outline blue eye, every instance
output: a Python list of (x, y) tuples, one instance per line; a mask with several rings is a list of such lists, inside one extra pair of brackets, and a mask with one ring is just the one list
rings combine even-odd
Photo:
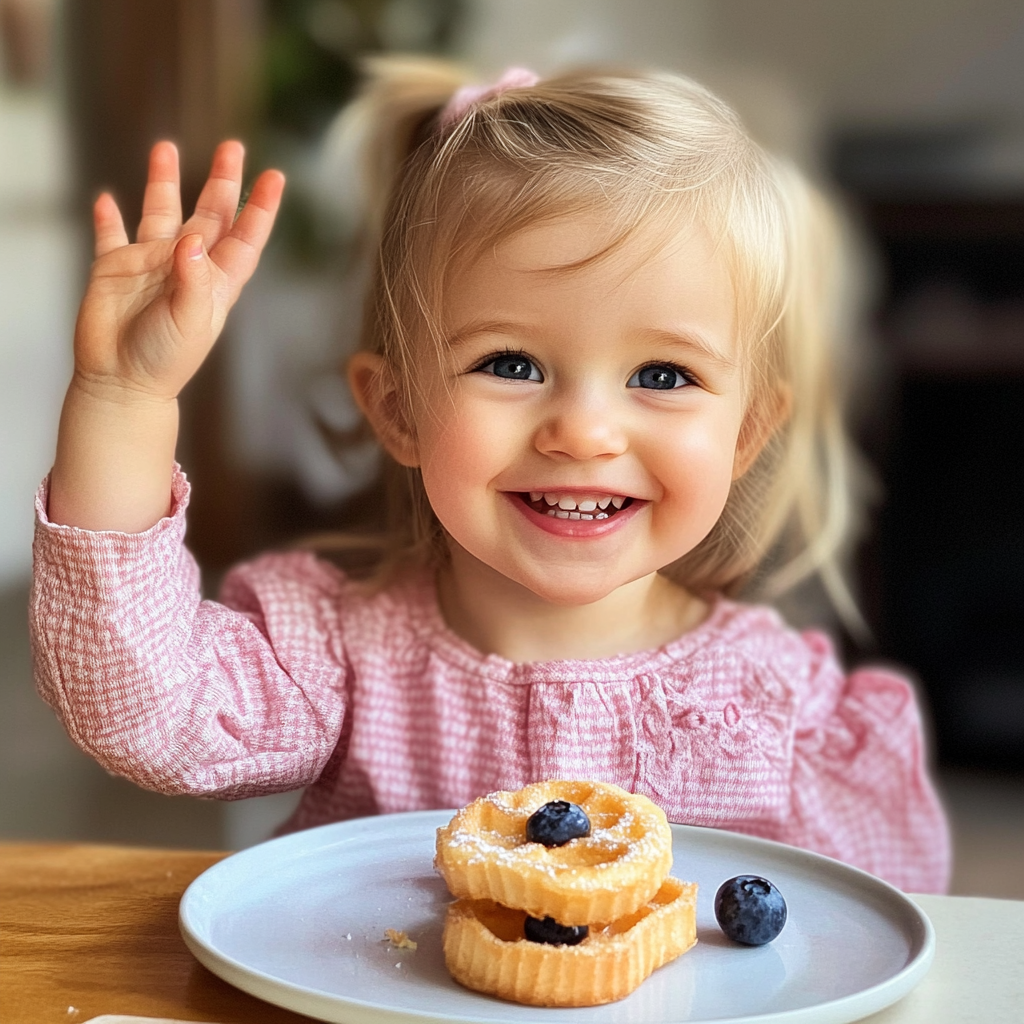
[(652, 364), (641, 368), (632, 375), (627, 383), (627, 387), (641, 388), (659, 390), (669, 390), (679, 388), (692, 383), (683, 372), (677, 368), (666, 364)]
[(505, 354), (489, 360), (476, 368), (476, 372), (488, 372), (499, 378), (513, 380), (543, 381), (543, 377), (536, 365), (528, 357), (517, 354)]

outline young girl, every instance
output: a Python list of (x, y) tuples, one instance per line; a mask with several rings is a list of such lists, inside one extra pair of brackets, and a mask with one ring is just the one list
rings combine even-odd
[(368, 131), (369, 180), (384, 194), (361, 347), (348, 372), (357, 401), (405, 481), (396, 492), (392, 554), (368, 584), (307, 553), (268, 554), (227, 577), (219, 604), (199, 598), (197, 568), (182, 544), (189, 485), (173, 463), (178, 394), (212, 345), (269, 233), (283, 185), (279, 173), (264, 172), (236, 221), (242, 147), (223, 143), (192, 219), (181, 224), (175, 149), (165, 142), (154, 148), (138, 240), (130, 245), (111, 197), (96, 201), (96, 263), (76, 328), (74, 374), (62, 415), (56, 463), (39, 496), (32, 618), (39, 688), (77, 742), (110, 770), (158, 791), (235, 798), (307, 786), (291, 829), (367, 814), (462, 805), (483, 793), (552, 777), (599, 778), (651, 796), (674, 821), (733, 829), (821, 851), (915, 891), (942, 891), (950, 856), (944, 819), (926, 775), (920, 720), (910, 685), (886, 670), (841, 671), (823, 634), (792, 632), (771, 609), (728, 599), (787, 551), (789, 575), (816, 568), (832, 583), (848, 505), (829, 355), (838, 284), (828, 211), (796, 173), (760, 151), (721, 101), (676, 75), (575, 73), (544, 81), (515, 71), (489, 90), (466, 90), (442, 67), (386, 63), (349, 120)]

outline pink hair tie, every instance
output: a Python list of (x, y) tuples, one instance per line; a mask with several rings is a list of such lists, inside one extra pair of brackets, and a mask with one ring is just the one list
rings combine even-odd
[(457, 90), (441, 112), (439, 123), (443, 131), (449, 129), (459, 122), (474, 105), (495, 97), (510, 89), (531, 87), (539, 82), (539, 76), (528, 69), (517, 67), (511, 67), (506, 70), (495, 84), (488, 86), (464, 86)]

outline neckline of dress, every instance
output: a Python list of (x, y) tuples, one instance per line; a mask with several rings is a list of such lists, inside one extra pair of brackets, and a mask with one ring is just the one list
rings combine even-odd
[(420, 614), (418, 615), (420, 631), (433, 651), (445, 661), (487, 677), (508, 681), (534, 682), (552, 680), (564, 681), (568, 675), (578, 679), (582, 674), (592, 681), (613, 681), (634, 677), (646, 670), (657, 670), (691, 656), (713, 638), (740, 607), (736, 603), (720, 595), (712, 597), (708, 614), (698, 625), (660, 646), (598, 659), (555, 659), (532, 662), (515, 662), (497, 653), (485, 654), (454, 631), (445, 621), (440, 607), (434, 573), (426, 572), (419, 578), (410, 582)]

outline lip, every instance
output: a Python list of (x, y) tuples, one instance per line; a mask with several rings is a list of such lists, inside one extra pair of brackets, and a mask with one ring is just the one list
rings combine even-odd
[[(575, 520), (561, 519), (536, 512), (519, 496), (519, 492), (502, 492), (512, 505), (531, 523), (548, 533), (562, 538), (585, 540), (602, 538), (623, 527), (641, 510), (650, 503), (644, 500), (633, 498), (629, 506), (606, 519), (600, 520)], [(562, 489), (559, 493), (571, 494), (575, 493), (584, 494), (595, 493), (591, 490), (575, 489)]]

